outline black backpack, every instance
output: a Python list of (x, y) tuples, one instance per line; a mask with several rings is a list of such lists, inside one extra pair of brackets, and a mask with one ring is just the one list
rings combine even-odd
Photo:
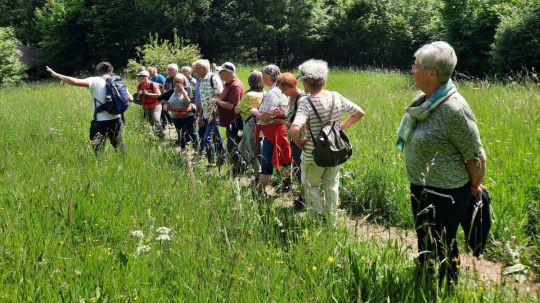
[(94, 102), (100, 105), (95, 108), (94, 116), (100, 112), (105, 111), (113, 115), (122, 114), (126, 111), (129, 106), (129, 96), (124, 81), (118, 76), (114, 75), (110, 77), (103, 78), (106, 82), (106, 96), (104, 104), (94, 98)]
[(316, 164), (321, 167), (334, 167), (344, 163), (352, 156), (352, 146), (347, 136), (340, 127), (340, 121), (332, 120), (335, 100), (335, 96), (332, 92), (332, 102), (330, 114), (330, 121), (325, 124), (323, 122), (318, 111), (309, 97), (307, 99), (322, 127), (317, 137), (314, 136), (310, 128), (310, 133), (314, 144), (313, 157)]

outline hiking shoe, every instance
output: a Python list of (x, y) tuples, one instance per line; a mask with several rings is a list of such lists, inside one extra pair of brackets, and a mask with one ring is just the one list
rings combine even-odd
[(305, 205), (303, 200), (301, 197), (296, 199), (293, 202), (294, 207), (295, 211), (300, 212), (304, 210), (305, 209)]
[(285, 180), (284, 178), (281, 188), (281, 192), (283, 193), (287, 193), (291, 191), (292, 189), (292, 183), (291, 178), (286, 178)]

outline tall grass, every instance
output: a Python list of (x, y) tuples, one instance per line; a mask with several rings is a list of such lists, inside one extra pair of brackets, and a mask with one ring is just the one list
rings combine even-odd
[[(364, 241), (341, 225), (336, 228), (310, 221), (277, 201), (255, 197), (248, 188), (241, 187), (225, 172), (209, 171), (200, 163), (192, 163), (194, 182), (190, 182), (187, 160), (167, 145), (155, 139), (148, 126), (140, 121), (140, 111), (134, 106), (128, 111), (125, 133), (127, 152), (125, 157), (115, 154), (109, 144), (102, 156), (94, 157), (87, 138), (91, 109), (91, 100), (86, 90), (53, 83), (45, 83), (0, 90), (0, 146), (2, 153), (0, 166), (0, 301), (31, 301), (50, 302), (67, 301), (104, 302), (223, 301), (232, 302), (289, 301), (462, 302), (533, 300), (524, 296), (517, 298), (502, 285), (481, 285), (468, 277), (453, 291), (436, 288), (435, 284), (417, 277), (409, 248)], [(342, 170), (342, 201), (353, 211), (370, 214), (374, 220), (392, 225), (411, 226), (407, 187), (402, 157), (393, 147), (395, 130), (403, 108), (414, 93), (407, 77), (390, 73), (333, 71), (328, 85), (358, 103), (366, 110), (367, 117), (348, 131), (354, 143), (354, 157)], [(528, 225), (530, 205), (538, 202), (538, 89), (533, 87), (492, 86), (475, 89), (468, 83), (459, 87), (476, 112), (490, 163), (487, 184), (494, 198), (494, 239), (516, 250), (523, 249), (530, 241)], [(171, 227), (170, 241), (157, 241), (159, 226)], [(143, 239), (130, 235), (135, 229), (143, 232)], [(240, 77), (245, 81), (248, 70), (241, 70)], [(136, 252), (145, 245), (150, 249), (146, 252)], [(490, 245), (495, 254), (498, 245)], [(538, 261), (530, 256), (530, 263)]]

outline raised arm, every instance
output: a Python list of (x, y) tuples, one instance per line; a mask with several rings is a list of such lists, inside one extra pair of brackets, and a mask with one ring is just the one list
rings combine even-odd
[(82, 87), (89, 87), (89, 82), (85, 79), (80, 79), (60, 74), (51, 69), (50, 67), (46, 66), (46, 71), (50, 73), (53, 77), (58, 79), (70, 85)]

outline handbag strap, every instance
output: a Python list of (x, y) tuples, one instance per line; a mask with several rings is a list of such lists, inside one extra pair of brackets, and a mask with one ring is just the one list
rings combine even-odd
[[(308, 103), (309, 103), (315, 114), (321, 125), (321, 129), (324, 127), (323, 122), (320, 115), (309, 96), (307, 96)], [(332, 118), (334, 107), (335, 96), (332, 92), (332, 101), (331, 106), (330, 117), (332, 120), (333, 116)], [(316, 142), (315, 138), (311, 130), (311, 126), (309, 129), (309, 131), (311, 136), (314, 143)]]

